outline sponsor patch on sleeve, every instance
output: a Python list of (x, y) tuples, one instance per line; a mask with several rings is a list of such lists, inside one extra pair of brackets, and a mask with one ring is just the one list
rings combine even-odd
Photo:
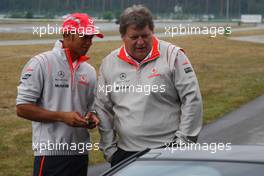
[(25, 73), (22, 78), (23, 80), (27, 80), (31, 75), (30, 73)]
[(188, 67), (184, 68), (185, 73), (193, 72), (192, 68), (191, 67)]

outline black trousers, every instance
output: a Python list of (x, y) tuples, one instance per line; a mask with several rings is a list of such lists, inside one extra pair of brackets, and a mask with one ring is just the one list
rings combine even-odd
[(118, 150), (113, 154), (111, 162), (111, 167), (115, 166), (117, 164), (127, 158), (136, 153), (138, 152), (136, 151), (126, 151), (120, 148), (118, 148)]
[(87, 176), (88, 162), (88, 155), (81, 155), (77, 156), (35, 156), (34, 165), (33, 176), (83, 176)]

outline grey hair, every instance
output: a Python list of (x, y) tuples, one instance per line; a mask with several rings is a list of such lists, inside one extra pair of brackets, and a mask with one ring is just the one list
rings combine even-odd
[(146, 7), (142, 5), (134, 5), (124, 10), (120, 17), (120, 24), (119, 31), (122, 36), (124, 36), (126, 33), (127, 29), (130, 25), (134, 25), (139, 29), (143, 29), (147, 24), (152, 32), (154, 29), (154, 25), (152, 15), (149, 9)]

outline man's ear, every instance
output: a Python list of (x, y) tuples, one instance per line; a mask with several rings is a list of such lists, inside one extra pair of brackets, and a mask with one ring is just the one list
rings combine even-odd
[(125, 36), (126, 35), (121, 35), (121, 39), (124, 43)]

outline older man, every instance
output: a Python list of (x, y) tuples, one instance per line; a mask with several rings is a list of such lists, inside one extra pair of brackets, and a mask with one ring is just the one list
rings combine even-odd
[(124, 45), (110, 54), (104, 59), (100, 69), (95, 106), (99, 117), (101, 121), (99, 128), (101, 135), (101, 147), (107, 160), (110, 161), (112, 166), (133, 154), (146, 148), (157, 148), (168, 145), (172, 143), (180, 144), (184, 143), (195, 142), (202, 126), (202, 100), (197, 79), (192, 66), (184, 51), (180, 48), (170, 43), (158, 39), (154, 35), (154, 26), (151, 13), (147, 8), (139, 5), (127, 8), (121, 16), (119, 29)]

